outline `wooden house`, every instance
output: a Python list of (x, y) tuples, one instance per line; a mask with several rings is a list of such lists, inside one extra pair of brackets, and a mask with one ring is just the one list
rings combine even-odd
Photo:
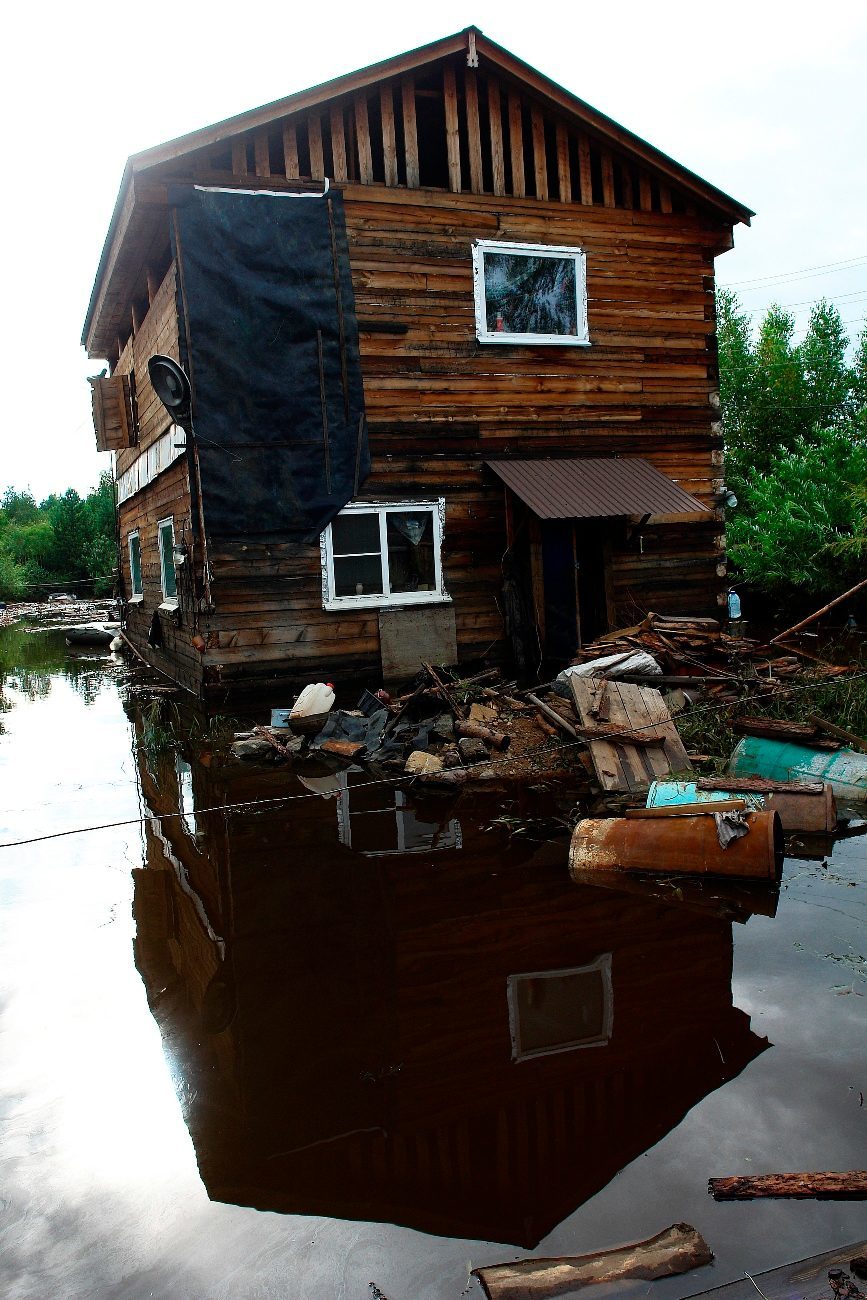
[[(92, 381), (98, 445), (115, 452), (125, 621), (130, 640), (153, 665), (199, 695), (366, 670), (392, 678), (414, 672), (421, 658), (450, 662), (511, 656), (529, 672), (544, 659), (564, 662), (581, 642), (648, 609), (697, 614), (716, 613), (725, 587), (722, 444), (718, 416), (713, 258), (732, 246), (732, 227), (753, 215), (746, 208), (472, 29), (138, 154), (128, 161), (95, 283), (82, 338), (90, 356), (109, 359), (110, 374)], [(176, 422), (151, 385), (147, 362), (157, 353), (181, 362), (192, 385), (191, 415)]]
[[(732, 1001), (732, 918), (750, 916), (750, 891), (733, 882), (697, 883), (700, 898), (656, 899), (646, 882), (630, 881), (634, 894), (571, 884), (564, 869), (565, 843), (538, 846), (486, 833), (481, 810), (385, 785), (372, 789), (368, 772), (334, 774), (343, 798), (324, 799), (287, 772), (164, 753), (152, 771), (136, 746), (147, 838), (144, 866), (134, 871), (135, 959), (164, 1039), (205, 1188), (213, 1200), (294, 1214), (388, 1221), (439, 1234), (533, 1245), (677, 1125), (708, 1094), (734, 1080), (768, 1045)], [(767, 891), (755, 891), (755, 906), (768, 910)]]

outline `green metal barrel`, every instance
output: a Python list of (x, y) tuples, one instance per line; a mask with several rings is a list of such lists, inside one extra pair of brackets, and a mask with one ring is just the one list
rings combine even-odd
[(825, 781), (831, 785), (838, 801), (848, 804), (867, 801), (867, 755), (846, 748), (834, 752), (814, 749), (793, 743), (746, 735), (737, 745), (729, 761), (728, 772), (734, 776), (753, 775), (776, 781)]

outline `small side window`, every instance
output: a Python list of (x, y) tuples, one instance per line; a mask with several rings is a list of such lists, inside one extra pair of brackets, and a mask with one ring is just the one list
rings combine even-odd
[(158, 540), (160, 563), (162, 592), (164, 600), (173, 602), (177, 600), (177, 585), (174, 558), (174, 538), (173, 519), (169, 518), (158, 522)]
[(130, 573), (130, 587), (132, 600), (141, 599), (143, 595), (143, 585), (140, 536), (137, 530), (128, 535), (128, 546)]

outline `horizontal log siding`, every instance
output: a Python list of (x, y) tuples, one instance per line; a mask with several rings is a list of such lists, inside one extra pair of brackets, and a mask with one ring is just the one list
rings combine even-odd
[[(446, 498), (443, 574), (455, 607), (459, 652), (463, 659), (507, 653), (500, 606), (501, 560), (506, 544), (502, 485), (482, 466), (492, 455), (632, 455), (645, 457), (708, 506), (721, 479), (721, 454), (715, 450), (709, 394), (716, 389), (712, 248), (720, 245), (724, 230), (691, 217), (504, 198), (349, 186), (344, 191), (373, 465), (362, 498)], [(214, 681), (264, 680), (379, 667), (378, 610), (323, 611), (319, 547), (222, 541), (211, 553), (215, 613), (208, 617), (206, 663)], [(471, 240), (499, 236), (509, 240), (582, 246), (587, 251), (590, 349), (483, 346), (475, 341)], [(720, 518), (713, 515), (688, 523), (650, 522), (640, 551), (637, 537), (615, 546), (612, 558), (617, 617), (630, 617), (636, 609), (713, 613), (720, 584)], [(404, 334), (363, 331), (370, 320), (408, 327)]]
[(171, 423), (168, 413), (157, 397), (150, 382), (147, 367), (148, 358), (156, 354), (168, 355), (179, 362), (178, 325), (175, 292), (175, 270), (173, 262), (162, 282), (136, 334), (131, 337), (123, 351), (114, 373), (133, 373), (136, 397), (138, 441), (136, 446), (118, 453), (116, 465), (117, 475), (123, 473), (147, 447), (166, 431)]

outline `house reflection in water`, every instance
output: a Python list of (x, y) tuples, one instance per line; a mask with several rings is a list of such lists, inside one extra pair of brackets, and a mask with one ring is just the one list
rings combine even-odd
[[(309, 775), (306, 786), (284, 771), (169, 757), (152, 770), (139, 764), (144, 802), (161, 818), (147, 829), (147, 863), (135, 872), (136, 960), (174, 1067), (187, 1085), (180, 1090), (203, 1181), (211, 1199), (289, 1213), (390, 1221), (434, 1233), (532, 1245), (676, 1125), (692, 1106), (739, 1073), (767, 1046), (731, 1002), (732, 923), (710, 911), (568, 882), (565, 845), (514, 848), (481, 829), (496, 805), (431, 799), (423, 804), (362, 774)], [(204, 808), (314, 792), (322, 795), (261, 809), (205, 813)]]

